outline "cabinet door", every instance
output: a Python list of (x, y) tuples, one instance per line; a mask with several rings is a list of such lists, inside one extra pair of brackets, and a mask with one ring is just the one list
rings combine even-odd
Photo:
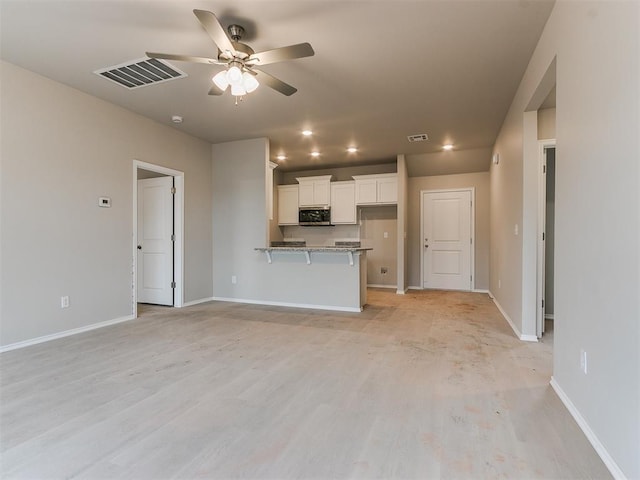
[(356, 188), (356, 204), (373, 204), (377, 202), (377, 181), (374, 179), (363, 179), (361, 180), (356, 180), (355, 186)]
[(394, 176), (389, 178), (382, 178), (378, 179), (377, 190), (377, 199), (378, 203), (397, 203), (397, 178), (398, 177)]
[(315, 205), (314, 200), (314, 186), (313, 182), (305, 182), (299, 184), (299, 206), (311, 206)]
[(278, 186), (278, 225), (298, 225), (298, 185), (293, 185), (291, 186)]
[(355, 200), (355, 182), (336, 182), (331, 185), (331, 222), (334, 224), (353, 224), (357, 223), (356, 207)]
[(314, 205), (330, 205), (330, 181), (313, 181), (313, 197)]

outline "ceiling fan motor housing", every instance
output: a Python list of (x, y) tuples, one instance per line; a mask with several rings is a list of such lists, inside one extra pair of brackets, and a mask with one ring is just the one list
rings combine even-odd
[(239, 25), (233, 24), (228, 26), (228, 31), (231, 38), (234, 42), (238, 42), (241, 39), (245, 32), (244, 28)]

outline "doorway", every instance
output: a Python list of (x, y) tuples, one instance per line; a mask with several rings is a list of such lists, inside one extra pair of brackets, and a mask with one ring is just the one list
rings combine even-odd
[(421, 239), (422, 287), (430, 289), (462, 290), (469, 291), (473, 289), (473, 256), (474, 216), (473, 204), (474, 200), (474, 188), (464, 189), (421, 191)]
[(554, 139), (539, 141), (540, 157), (540, 163), (538, 221), (538, 283), (537, 287), (538, 307), (536, 318), (536, 334), (539, 339), (544, 335), (547, 322), (553, 321), (554, 315), (554, 275), (555, 199), (556, 143)]
[(133, 313), (137, 316), (137, 302), (179, 307), (183, 305), (183, 283), (184, 181), (184, 173), (179, 171), (139, 161), (134, 161), (133, 168), (133, 258), (132, 285)]

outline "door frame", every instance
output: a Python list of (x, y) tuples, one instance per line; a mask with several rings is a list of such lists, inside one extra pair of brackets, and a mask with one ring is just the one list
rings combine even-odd
[(544, 332), (544, 317), (545, 307), (542, 305), (545, 298), (545, 273), (546, 237), (543, 241), (546, 231), (546, 149), (551, 147), (556, 148), (556, 139), (545, 139), (538, 141), (538, 204), (537, 227), (537, 250), (536, 255), (537, 259), (536, 272), (536, 334), (537, 338), (541, 338)]
[(182, 307), (184, 303), (184, 172), (137, 160), (133, 160), (133, 230), (132, 255), (133, 261), (132, 276), (132, 312), (135, 319), (137, 315), (137, 273), (138, 217), (137, 209), (138, 199), (138, 169), (142, 169), (173, 177), (176, 191), (174, 198), (174, 232), (175, 236), (174, 249), (174, 279), (176, 286), (174, 292), (173, 307)]
[(420, 237), (419, 241), (420, 249), (420, 289), (424, 289), (424, 279), (425, 275), (424, 268), (424, 249), (422, 239), (425, 237), (424, 232), (425, 227), (424, 222), (424, 198), (426, 194), (433, 193), (445, 193), (466, 191), (470, 192), (471, 199), (470, 214), (470, 233), (471, 237), (470, 250), (470, 272), (471, 278), (469, 291), (475, 291), (476, 276), (475, 275), (475, 207), (476, 203), (475, 196), (475, 187), (467, 187), (463, 188), (441, 189), (420, 190)]

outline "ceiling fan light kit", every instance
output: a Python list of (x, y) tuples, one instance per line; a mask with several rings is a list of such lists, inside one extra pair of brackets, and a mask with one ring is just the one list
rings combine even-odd
[(251, 74), (248, 71), (242, 72), (240, 67), (233, 65), (228, 70), (224, 70), (216, 74), (212, 79), (213, 83), (223, 92), (231, 85), (231, 92), (233, 96), (241, 96), (254, 91), (258, 88), (259, 84), (258, 80)]
[(245, 31), (243, 27), (235, 24), (229, 26), (226, 32), (213, 12), (195, 9), (194, 13), (216, 46), (218, 51), (216, 58), (208, 58), (183, 55), (147, 52), (147, 56), (154, 59), (174, 60), (225, 66), (226, 69), (216, 74), (212, 79), (214, 86), (209, 91), (209, 95), (221, 95), (230, 87), (231, 94), (236, 97), (241, 97), (256, 90), (261, 83), (266, 85), (287, 96), (294, 94), (298, 89), (272, 76), (258, 68), (268, 64), (312, 56), (316, 53), (308, 42), (255, 53), (251, 47), (240, 42)]

